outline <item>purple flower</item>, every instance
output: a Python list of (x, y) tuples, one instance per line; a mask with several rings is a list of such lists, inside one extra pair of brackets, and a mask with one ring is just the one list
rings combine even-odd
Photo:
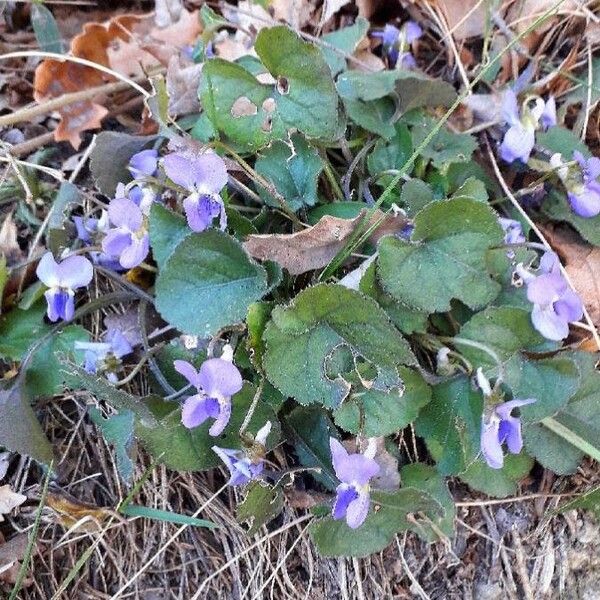
[(231, 362), (222, 358), (212, 358), (205, 361), (198, 372), (189, 362), (178, 360), (174, 361), (174, 367), (182, 375), (195, 387), (198, 393), (185, 399), (182, 410), (182, 422), (185, 427), (191, 429), (197, 427), (210, 418), (216, 419), (208, 431), (211, 436), (217, 436), (224, 430), (228, 423), (231, 415), (231, 396), (241, 390), (243, 384), (241, 374), (235, 365)]
[(535, 144), (535, 132), (540, 126), (545, 129), (556, 124), (556, 108), (553, 96), (546, 103), (539, 95), (527, 98), (519, 111), (517, 97), (514, 91), (509, 89), (504, 92), (502, 107), (502, 115), (504, 120), (509, 127), (504, 136), (500, 149), (502, 159), (510, 163), (520, 159), (524, 164), (528, 161)]
[(205, 230), (211, 225), (214, 218), (220, 217), (220, 227), (223, 231), (227, 224), (224, 204), (219, 194), (227, 182), (227, 170), (224, 161), (216, 153), (206, 153), (194, 158), (190, 158), (180, 153), (173, 153), (164, 157), (163, 164), (167, 176), (175, 183), (183, 187), (190, 192), (183, 202), (188, 224), (193, 231), (200, 232)]
[[(213, 445), (212, 449), (221, 459), (227, 467), (230, 473), (230, 478), (228, 484), (229, 486), (243, 485), (256, 478), (262, 473), (264, 466), (262, 457), (254, 458), (249, 456), (241, 450), (225, 449)], [(264, 449), (266, 445), (266, 441), (271, 429), (271, 422), (269, 421), (256, 433), (255, 442), (261, 445)]]
[(380, 468), (373, 458), (375, 447), (370, 445), (364, 454), (357, 453), (349, 454), (341, 443), (334, 438), (330, 438), (330, 447), (333, 465), (337, 478), (341, 481), (336, 490), (336, 497), (332, 514), (333, 518), (337, 520), (345, 518), (348, 526), (353, 529), (358, 528), (366, 519), (370, 503), (370, 479), (378, 475)]
[(600, 174), (600, 159), (596, 157), (586, 159), (579, 151), (575, 151), (573, 157), (577, 162), (581, 170), (581, 180), (571, 183), (570, 181), (566, 183), (568, 194), (568, 199), (572, 209), (577, 215), (586, 218), (597, 216), (600, 212), (600, 183), (596, 180)]
[(482, 416), (481, 443), (481, 450), (488, 465), (494, 469), (502, 469), (504, 460), (502, 444), (506, 443), (509, 453), (518, 454), (523, 446), (521, 428), (521, 422), (519, 417), (512, 416), (512, 412), (515, 408), (527, 405), (537, 401), (533, 399), (513, 399), (513, 400), (499, 404), (484, 412)]
[(140, 207), (128, 198), (118, 197), (109, 202), (108, 215), (111, 222), (115, 227), (109, 230), (102, 242), (103, 251), (111, 256), (119, 258), (119, 262), (124, 269), (130, 269), (139, 265), (147, 257), (149, 250), (149, 237), (147, 229), (146, 219)]
[(132, 173), (133, 177), (137, 179), (145, 177), (152, 177), (156, 174), (158, 166), (158, 152), (154, 149), (147, 149), (134, 154), (130, 159), (128, 166), (129, 171)]
[[(102, 210), (100, 218), (76, 216), (72, 217), (77, 233), (77, 238), (83, 242), (85, 246), (89, 246), (99, 242), (98, 237), (106, 234), (110, 228), (107, 210)], [(89, 256), (93, 263), (112, 270), (121, 270), (122, 268), (119, 262), (115, 258), (110, 256), (103, 252), (90, 251)]]
[(76, 255), (70, 256), (59, 263), (55, 261), (51, 252), (47, 252), (41, 259), (36, 270), (37, 277), (49, 288), (44, 294), (47, 301), (47, 317), (54, 322), (60, 319), (68, 321), (72, 319), (74, 314), (74, 290), (88, 285), (93, 277), (93, 265), (86, 257)]
[(133, 351), (132, 347), (125, 337), (122, 332), (117, 329), (109, 329), (105, 337), (105, 342), (75, 342), (75, 350), (84, 350), (84, 369), (89, 373), (106, 373), (108, 380), (113, 382), (117, 381), (116, 373), (119, 368), (121, 363), (120, 359), (129, 354)]
[(386, 25), (382, 31), (372, 32), (373, 37), (382, 39), (383, 51), (387, 56), (391, 67), (395, 67), (398, 64), (401, 68), (410, 69), (416, 66), (415, 60), (409, 50), (409, 46), (421, 36), (423, 32), (420, 26), (415, 21), (408, 21), (399, 29), (392, 25)]
[(560, 271), (558, 256), (553, 252), (548, 251), (542, 257), (540, 264), (540, 274), (536, 276), (523, 269), (521, 265), (517, 266), (517, 271), (527, 285), (527, 296), (529, 301), (533, 303), (532, 316), (532, 322), (536, 330), (549, 340), (558, 341), (566, 338), (569, 333), (569, 323), (577, 321), (583, 317), (583, 305), (580, 298), (570, 287)]
[(501, 217), (498, 220), (505, 234), (504, 242), (507, 244), (516, 244), (525, 243), (526, 239), (523, 232), (521, 223), (515, 220)]

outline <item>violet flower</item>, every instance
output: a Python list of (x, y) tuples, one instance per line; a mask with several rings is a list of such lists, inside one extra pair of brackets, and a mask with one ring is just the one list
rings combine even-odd
[(74, 346), (76, 350), (82, 350), (85, 352), (84, 357), (84, 369), (89, 373), (105, 373), (108, 380), (114, 383), (118, 380), (116, 374), (121, 364), (121, 358), (128, 355), (133, 351), (132, 347), (125, 337), (122, 332), (117, 329), (109, 329), (103, 342), (86, 342), (76, 341)]
[(523, 232), (522, 226), (520, 222), (512, 219), (500, 217), (498, 220), (505, 234), (504, 241), (507, 244), (518, 244), (525, 243), (526, 239)]
[(110, 221), (115, 227), (109, 230), (102, 242), (103, 251), (112, 257), (118, 257), (120, 265), (125, 269), (130, 269), (141, 264), (148, 254), (149, 250), (149, 236), (147, 226), (147, 220), (140, 207), (129, 198), (117, 197), (111, 201), (108, 207), (108, 214)]
[(88, 259), (82, 256), (74, 255), (67, 257), (59, 263), (56, 262), (51, 252), (47, 252), (41, 259), (36, 270), (37, 277), (49, 288), (44, 294), (47, 302), (47, 315), (50, 321), (55, 322), (61, 319), (68, 321), (72, 319), (74, 314), (74, 290), (88, 285), (93, 278), (93, 265)]
[(600, 158), (594, 157), (586, 159), (580, 151), (574, 151), (573, 157), (577, 162), (580, 168), (580, 178), (574, 181), (570, 180), (566, 185), (568, 194), (568, 199), (572, 209), (577, 215), (586, 218), (594, 217), (600, 214), (600, 183), (596, 180), (600, 174)]
[(370, 444), (364, 454), (357, 453), (349, 454), (342, 444), (334, 438), (330, 438), (330, 447), (334, 469), (337, 477), (341, 482), (336, 489), (336, 497), (332, 514), (333, 518), (337, 520), (345, 518), (347, 525), (353, 529), (358, 528), (366, 519), (370, 504), (370, 479), (378, 475), (380, 468), (373, 458), (376, 446)]
[(517, 265), (517, 272), (527, 285), (527, 298), (533, 305), (531, 318), (534, 326), (545, 338), (555, 341), (559, 341), (566, 338), (569, 333), (569, 324), (583, 318), (583, 305), (581, 299), (570, 287), (560, 271), (559, 259), (554, 252), (548, 251), (541, 257), (539, 275), (535, 275), (524, 269), (522, 265)]
[(489, 408), (482, 416), (481, 442), (481, 451), (488, 465), (495, 470), (503, 468), (504, 456), (502, 447), (504, 443), (511, 454), (519, 454), (523, 446), (520, 418), (512, 415), (512, 411), (516, 408), (534, 403), (535, 399), (514, 399)]
[(502, 111), (503, 118), (509, 127), (504, 136), (500, 149), (502, 159), (510, 163), (520, 159), (524, 164), (528, 161), (535, 144), (535, 131), (540, 128), (546, 129), (556, 124), (556, 107), (554, 98), (550, 97), (546, 103), (540, 96), (530, 96), (524, 100), (520, 111), (518, 105), (517, 96), (513, 90), (509, 89), (504, 92)]
[[(102, 210), (100, 218), (76, 216), (72, 216), (72, 220), (75, 226), (77, 234), (77, 238), (83, 242), (85, 246), (90, 246), (100, 242), (100, 237), (105, 235), (110, 228), (107, 210)], [(103, 252), (89, 251), (89, 257), (93, 263), (104, 267), (111, 270), (121, 270), (122, 268), (119, 262), (114, 257), (110, 256)]]
[[(251, 457), (242, 450), (226, 449), (213, 445), (212, 449), (226, 465), (230, 473), (230, 478), (227, 484), (231, 486), (243, 485), (256, 478), (262, 473), (264, 466), (262, 456), (256, 457)], [(264, 452), (266, 445), (266, 441), (271, 429), (271, 422), (269, 420), (257, 433), (254, 441), (261, 446)]]
[(392, 25), (386, 25), (382, 31), (373, 32), (371, 36), (382, 39), (383, 51), (387, 56), (391, 67), (399, 66), (400, 68), (411, 69), (416, 67), (416, 62), (413, 56), (410, 52), (410, 45), (420, 37), (423, 33), (421, 28), (415, 21), (408, 21), (399, 29)]
[(180, 153), (173, 153), (163, 157), (163, 164), (166, 174), (174, 183), (183, 187), (191, 193), (182, 201), (188, 224), (193, 231), (200, 232), (205, 230), (211, 225), (214, 218), (220, 217), (220, 229), (225, 230), (227, 222), (224, 204), (220, 192), (227, 183), (227, 170), (223, 159), (214, 153), (206, 153), (192, 159)]
[(189, 362), (181, 360), (174, 361), (174, 367), (182, 375), (196, 388), (198, 393), (185, 399), (182, 410), (182, 422), (185, 427), (191, 429), (197, 427), (210, 418), (215, 420), (209, 430), (209, 435), (217, 436), (224, 430), (228, 423), (231, 415), (231, 397), (241, 390), (243, 384), (241, 374), (237, 368), (231, 361), (221, 358), (212, 358), (205, 361), (198, 372)]
[(134, 154), (129, 161), (128, 168), (135, 179), (155, 176), (158, 168), (158, 152), (154, 149), (147, 149)]

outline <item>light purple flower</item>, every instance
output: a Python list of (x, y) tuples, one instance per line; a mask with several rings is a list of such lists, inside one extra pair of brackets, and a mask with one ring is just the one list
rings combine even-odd
[[(83, 242), (85, 246), (90, 246), (100, 242), (100, 236), (104, 236), (110, 228), (107, 210), (102, 210), (100, 218), (76, 216), (71, 217), (77, 232), (77, 238)], [(89, 256), (93, 263), (104, 267), (111, 270), (121, 270), (122, 268), (119, 262), (114, 257), (110, 256), (103, 252), (90, 251)]]
[(520, 111), (518, 105), (517, 96), (513, 90), (509, 89), (504, 92), (502, 107), (502, 116), (508, 127), (500, 148), (500, 153), (503, 160), (510, 163), (520, 159), (524, 164), (528, 161), (535, 144), (535, 131), (541, 127), (545, 129), (556, 124), (556, 112), (555, 101), (552, 96), (546, 103), (540, 96), (529, 97), (525, 100)]
[(330, 447), (333, 466), (337, 477), (341, 482), (336, 489), (336, 497), (332, 514), (333, 518), (337, 520), (345, 518), (347, 525), (353, 529), (358, 528), (366, 519), (370, 504), (370, 479), (378, 475), (380, 468), (373, 458), (375, 446), (370, 444), (364, 454), (357, 453), (349, 454), (342, 444), (334, 438), (330, 438)]
[(49, 288), (44, 294), (47, 301), (47, 316), (53, 323), (61, 319), (68, 321), (72, 319), (74, 314), (74, 290), (88, 285), (93, 278), (93, 265), (88, 259), (82, 256), (74, 255), (67, 257), (59, 263), (55, 261), (51, 252), (47, 252), (41, 259), (36, 270), (37, 277)]
[[(230, 478), (228, 484), (229, 486), (243, 485), (256, 478), (262, 473), (264, 466), (264, 458), (260, 457), (251, 457), (242, 450), (226, 449), (213, 445), (212, 449), (221, 459), (227, 467), (230, 473)], [(271, 429), (271, 422), (269, 421), (256, 433), (255, 442), (265, 447), (267, 438)]]
[(402, 68), (409, 69), (416, 67), (416, 62), (409, 50), (409, 46), (421, 36), (423, 32), (420, 26), (415, 21), (408, 21), (399, 29), (392, 25), (387, 24), (382, 31), (373, 32), (371, 36), (382, 39), (383, 51), (387, 56), (391, 67), (398, 65)]
[(521, 222), (512, 219), (500, 217), (498, 220), (505, 234), (504, 242), (507, 244), (516, 244), (525, 243), (526, 239), (523, 232)]
[(198, 372), (189, 362), (181, 360), (174, 361), (174, 367), (182, 375), (195, 387), (198, 393), (185, 399), (182, 410), (182, 422), (185, 427), (191, 429), (197, 427), (210, 418), (215, 420), (209, 430), (210, 436), (217, 436), (224, 430), (228, 423), (231, 415), (231, 397), (241, 390), (243, 384), (241, 374), (235, 365), (231, 362), (222, 358), (212, 358), (205, 361)]
[(149, 250), (149, 238), (145, 216), (142, 212), (141, 208), (128, 198), (118, 197), (109, 202), (108, 214), (110, 221), (115, 227), (109, 230), (102, 242), (103, 251), (111, 256), (119, 258), (119, 262), (123, 268), (130, 269), (139, 265), (147, 257)]
[(175, 183), (183, 187), (190, 192), (183, 202), (188, 224), (193, 231), (200, 232), (208, 228), (216, 217), (220, 217), (220, 229), (225, 230), (227, 223), (225, 209), (220, 193), (228, 179), (226, 166), (221, 157), (214, 153), (206, 153), (194, 158), (190, 158), (180, 153), (173, 153), (164, 157), (163, 164), (167, 176)]
[(147, 149), (134, 154), (130, 159), (128, 166), (129, 171), (130, 171), (135, 179), (143, 178), (144, 176), (151, 177), (156, 174), (158, 166), (158, 152), (154, 149)]
[(558, 256), (553, 252), (548, 251), (542, 257), (540, 264), (540, 274), (536, 276), (524, 269), (521, 264), (517, 268), (517, 272), (523, 279), (527, 285), (527, 296), (529, 301), (533, 303), (532, 316), (532, 322), (536, 330), (549, 340), (558, 341), (566, 338), (569, 334), (569, 324), (583, 318), (583, 305), (581, 299), (570, 287), (560, 271)]
[(596, 157), (586, 159), (579, 151), (575, 151), (573, 157), (577, 162), (581, 170), (581, 181), (567, 182), (568, 199), (573, 211), (578, 215), (585, 218), (596, 217), (600, 212), (600, 183), (596, 180), (600, 174), (600, 159)]
[(87, 342), (75, 341), (75, 350), (84, 350), (84, 369), (89, 373), (105, 373), (109, 381), (116, 382), (117, 378), (116, 374), (121, 364), (120, 359), (129, 354), (133, 351), (132, 347), (125, 337), (122, 332), (117, 329), (109, 329), (105, 336), (105, 341), (101, 342)]
[(513, 400), (499, 404), (485, 411), (482, 417), (481, 439), (480, 441), (482, 453), (488, 465), (495, 470), (503, 468), (504, 456), (502, 445), (506, 443), (507, 448), (510, 453), (517, 454), (521, 451), (523, 444), (520, 418), (512, 415), (512, 411), (516, 408), (530, 404), (536, 401), (535, 399), (513, 399)]

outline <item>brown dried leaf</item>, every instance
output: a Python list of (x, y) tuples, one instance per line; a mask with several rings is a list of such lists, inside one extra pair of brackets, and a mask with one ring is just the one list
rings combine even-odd
[(20, 565), (19, 561), (23, 559), (28, 543), (28, 536), (25, 532), (16, 536), (5, 542), (3, 536), (0, 536), (0, 580), (11, 585), (16, 583), (16, 578)]
[(174, 55), (169, 62), (166, 78), (166, 85), (169, 98), (168, 112), (172, 116), (191, 114), (199, 111), (200, 107), (198, 95), (198, 89), (201, 77), (202, 65), (184, 60), (181, 56)]
[(460, 41), (472, 37), (480, 36), (484, 34), (486, 23), (486, 3), (479, 0), (436, 0), (432, 3), (437, 5), (443, 14), (449, 29), (455, 39)]
[[(317, 224), (302, 231), (292, 234), (280, 234), (250, 235), (244, 245), (247, 252), (255, 258), (262, 260), (273, 260), (288, 270), (290, 274), (296, 275), (326, 266), (342, 248), (358, 224), (367, 212), (363, 210), (355, 219), (344, 219), (328, 215), (322, 217)], [(400, 231), (406, 223), (406, 219), (401, 216), (388, 214), (369, 240), (375, 244), (382, 236)], [(385, 215), (378, 209), (371, 218), (370, 223), (374, 223)]]
[[(156, 28), (152, 15), (120, 15), (105, 23), (87, 23), (83, 28), (83, 32), (73, 38), (70, 50), (72, 56), (92, 61), (129, 77), (140, 75), (147, 69), (158, 63), (166, 65), (175, 52), (185, 44), (192, 43), (200, 32), (197, 12), (190, 13), (184, 10), (179, 21), (163, 29)], [(115, 78), (94, 68), (67, 61), (48, 59), (41, 62), (36, 69), (34, 81), (34, 98), (38, 103), (70, 93), (96, 87)], [(104, 97), (91, 100), (70, 104), (60, 109), (61, 120), (55, 132), (55, 141), (69, 141), (76, 150), (81, 142), (81, 132), (99, 128), (108, 111), (103, 105)]]
[(78, 528), (84, 531), (96, 531), (100, 529), (102, 524), (106, 518), (114, 514), (111, 510), (84, 503), (64, 491), (53, 491), (48, 493), (47, 498), (47, 506), (53, 509), (58, 516), (61, 524), (66, 528), (70, 528), (79, 523)]
[(10, 485), (0, 486), (0, 522), (4, 521), (3, 515), (9, 514), (13, 510), (22, 504), (27, 500), (27, 497), (13, 491)]
[(350, 2), (350, 0), (324, 0), (324, 1), (321, 19), (321, 25), (325, 24), (328, 20), (344, 6)]
[(11, 212), (4, 219), (0, 228), (0, 256), (4, 256), (8, 265), (12, 265), (22, 261), (25, 256), (18, 243), (18, 231)]

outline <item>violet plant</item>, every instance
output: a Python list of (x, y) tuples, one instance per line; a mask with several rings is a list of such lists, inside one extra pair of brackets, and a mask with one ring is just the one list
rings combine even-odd
[[(361, 21), (324, 40), (342, 53), (329, 53), (284, 26), (265, 27), (257, 34), (252, 61), (229, 62), (214, 56), (204, 60), (198, 94), (202, 110), (174, 126), (163, 114), (153, 149), (143, 150), (137, 137), (99, 134), (90, 165), (99, 187), (97, 198), (71, 210), (79, 239), (73, 240), (72, 224), (58, 235), (54, 219), (44, 241), (55, 251), (35, 254), (39, 282), (8, 302), (0, 351), (4, 359), (20, 363), (25, 376), (38, 363), (32, 387), (50, 375), (38, 365), (50, 355), (65, 386), (87, 390), (130, 425), (122, 449), (138, 444), (156, 460), (177, 471), (201, 471), (226, 466), (228, 485), (243, 487), (243, 514), (257, 529), (280, 512), (286, 491), (298, 488), (317, 499), (309, 532), (325, 556), (360, 556), (380, 551), (400, 532), (411, 529), (429, 541), (441, 531), (451, 536), (454, 519), (449, 477), (487, 495), (515, 495), (536, 462), (559, 473), (575, 472), (583, 452), (600, 459), (599, 441), (588, 433), (600, 427), (600, 405), (590, 390), (599, 386), (595, 355), (576, 349), (591, 327), (584, 319), (584, 301), (563, 274), (557, 253), (547, 251), (535, 224), (566, 220), (599, 247), (595, 217), (600, 214), (599, 159), (578, 153), (582, 142), (558, 122), (555, 99), (505, 91), (500, 165), (488, 170), (484, 139), (446, 127), (437, 106), (451, 106), (458, 96), (453, 84), (412, 70), (411, 44), (422, 35), (421, 25), (411, 22), (375, 31), (390, 69), (375, 73), (359, 71), (344, 57), (367, 39), (368, 22)], [(130, 322), (137, 340), (126, 339), (123, 326), (110, 326), (104, 336), (58, 322), (74, 319), (76, 294), (95, 278), (99, 282), (79, 311), (86, 326), (104, 311)], [(37, 461), (49, 463), (48, 446), (35, 417), (27, 425), (35, 433), (29, 441), (0, 438), (1, 446), (22, 448)], [(132, 149), (127, 164), (111, 164), (111, 157), (124, 147)], [(57, 389), (54, 381), (33, 391), (33, 400)], [(116, 167), (132, 179), (120, 182), (106, 176)], [(576, 449), (558, 460), (556, 448), (568, 443)], [(207, 48), (219, 22), (201, 40)], [(56, 326), (41, 323), (43, 310)], [(531, 195), (543, 196), (542, 204), (531, 204)], [(119, 380), (125, 356), (128, 374)]]

